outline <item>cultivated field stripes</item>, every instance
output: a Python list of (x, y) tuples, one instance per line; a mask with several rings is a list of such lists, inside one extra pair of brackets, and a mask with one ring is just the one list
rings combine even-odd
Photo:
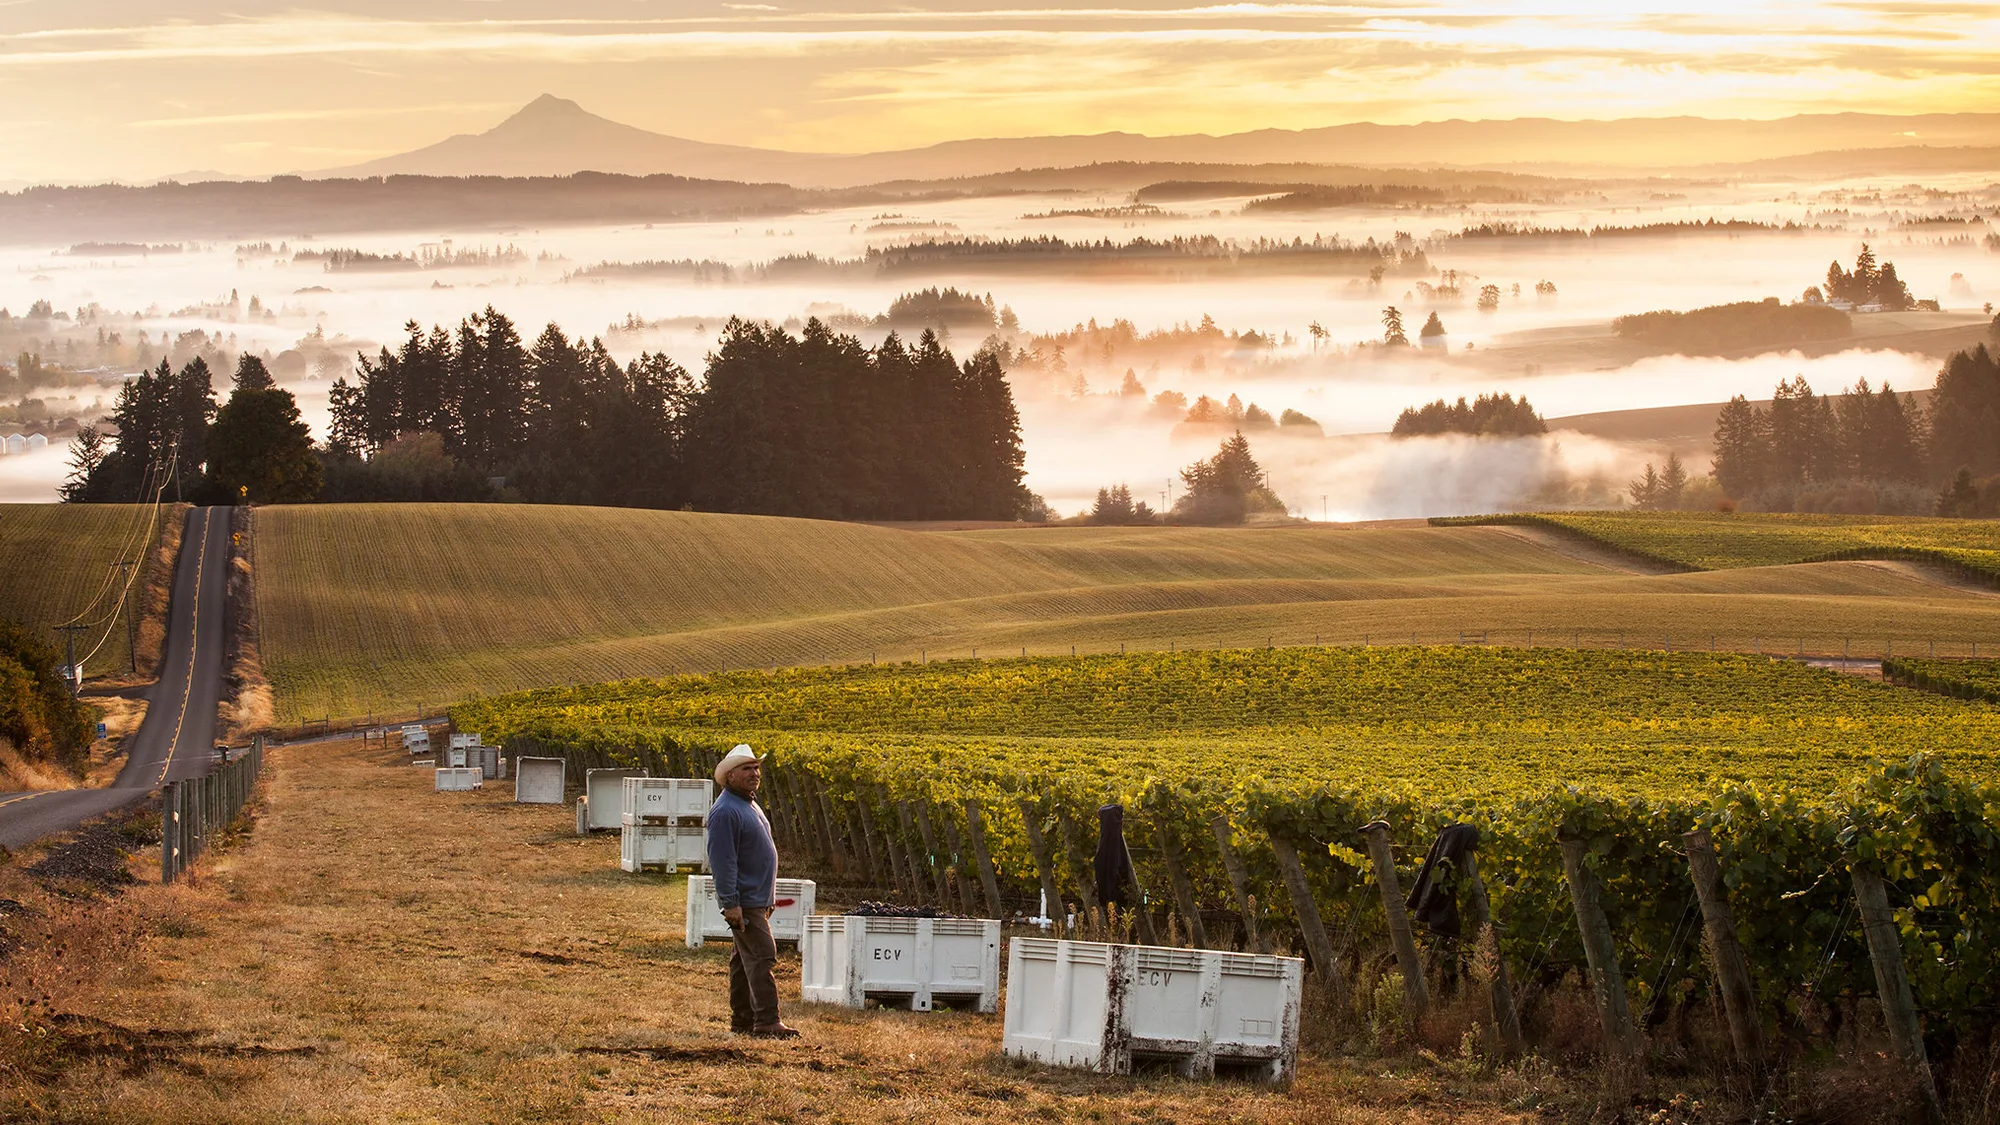
[[(83, 610), (110, 577), (119, 575), (113, 564), (134, 544), (134, 528), (144, 523), (151, 508), (146, 505), (82, 505), (0, 504), (0, 618), (22, 623), (41, 640), (60, 645), (60, 636), (49, 630)], [(118, 592), (112, 588), (85, 623), (96, 622), (95, 628), (77, 638), (79, 656), (103, 642), (89, 673), (122, 672), (129, 664), (128, 635), (122, 612), (117, 621), (107, 618)], [(139, 546), (138, 555), (149, 553), (151, 543)], [(176, 518), (171, 510), (162, 510), (161, 519)]]

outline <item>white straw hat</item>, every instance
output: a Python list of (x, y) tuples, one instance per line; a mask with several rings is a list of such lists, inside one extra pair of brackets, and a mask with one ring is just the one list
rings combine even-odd
[(758, 755), (746, 744), (738, 744), (729, 751), (716, 766), (714, 772), (714, 780), (720, 786), (726, 786), (726, 776), (738, 767), (749, 762), (760, 762), (764, 759)]

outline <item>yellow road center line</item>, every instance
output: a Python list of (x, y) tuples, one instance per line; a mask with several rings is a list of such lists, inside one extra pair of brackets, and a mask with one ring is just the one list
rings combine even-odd
[(156, 784), (163, 783), (170, 768), (185, 721), (198, 652), (198, 631), (202, 577), (205, 569), (206, 547), (214, 511), (212, 507), (204, 516), (193, 595), (191, 602), (188, 667), (184, 683), (184, 691), (174, 732)]
[(12, 804), (18, 803), (44, 795), (46, 795), (42, 792), (34, 792), (10, 798), (0, 802), (0, 807), (5, 807)]

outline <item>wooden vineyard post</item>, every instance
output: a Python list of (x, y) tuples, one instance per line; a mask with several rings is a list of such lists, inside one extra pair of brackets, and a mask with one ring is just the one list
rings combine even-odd
[(1227, 816), (1218, 814), (1210, 822), (1244, 927), (1246, 944), (1261, 954), (1268, 954), (1270, 950), (1268, 939), (1260, 931), (1249, 889), (1248, 875), (1241, 858), (1233, 845), (1230, 826)]
[(1273, 833), (1270, 843), (1294, 905), (1313, 968), (1327, 988), (1336, 1008), (1345, 1008), (1344, 984), (1337, 972), (1333, 947), (1326, 931), (1297, 850), (1288, 840)]
[(967, 822), (967, 835), (979, 873), (988, 908), (988, 917), (1004, 918), (1004, 909), (993, 864), (986, 840), (981, 804), (976, 800), (968, 798), (964, 803)]
[(939, 818), (945, 839), (950, 849), (950, 867), (963, 913), (970, 917), (979, 915), (970, 880), (965, 870), (966, 851), (957, 824), (944, 808), (939, 808)]
[(840, 803), (842, 807), (841, 816), (851, 845), (858, 841), (858, 858), (870, 881), (879, 886), (887, 886), (886, 877), (876, 856), (873, 841), (859, 815), (858, 802), (845, 800)]
[(1736, 1060), (1754, 1075), (1762, 1066), (1761, 1034), (1753, 989), (1737, 933), (1711, 836), (1704, 828), (1683, 834), (1689, 862), (1690, 873), (1703, 916), (1709, 957), (1716, 973)]
[(820, 813), (820, 824), (824, 834), (830, 864), (840, 876), (847, 877), (850, 872), (850, 866), (843, 842), (840, 838), (830, 799), (826, 793), (823, 783), (816, 783), (814, 796), (815, 808)]
[(867, 794), (857, 794), (857, 809), (864, 829), (877, 844), (878, 851), (887, 870), (889, 882), (888, 886), (900, 892), (908, 889), (900, 857), (888, 831), (876, 821), (870, 798), (873, 792), (872, 787)]
[(1476, 932), (1482, 940), (1490, 937), (1492, 942), (1493, 976), (1489, 984), (1489, 992), (1491, 1015), (1503, 1049), (1510, 1057), (1522, 1055), (1526, 1047), (1504, 958), (1499, 948), (1497, 931), (1493, 926), (1490, 904), (1478, 869), (1476, 851), (1469, 851), (1464, 855), (1463, 868)]
[(1051, 918), (1060, 918), (1065, 913), (1047, 843), (1042, 830), (1038, 812), (1029, 800), (1022, 798), (1018, 803), (1031, 853), (1035, 862), (1044, 901), (1043, 914)]
[(1189, 935), (1195, 947), (1206, 949), (1210, 944), (1190, 880), (1175, 856), (1170, 838), (1163, 824), (1155, 821), (1155, 837), (1175, 898), (1177, 908), (1187, 925)]
[(936, 893), (935, 876), (928, 849), (919, 847), (921, 839), (915, 828), (910, 801), (898, 801), (896, 806), (906, 848), (906, 857), (916, 889), (916, 901), (923, 901), (928, 899), (943, 904), (942, 896)]
[(1086, 915), (1102, 919), (1104, 914), (1097, 896), (1093, 877), (1089, 863), (1081, 858), (1082, 853), (1077, 828), (1067, 812), (1058, 805), (1056, 812), (1058, 828), (1064, 848), (1065, 860), (1077, 885)]
[(1878, 989), (1878, 995), (1893, 1048), (1906, 1067), (1916, 1094), (1922, 1099), (1928, 1120), (1934, 1123), (1942, 1120), (1941, 1102), (1927, 1056), (1913, 993), (1908, 979), (1895, 920), (1882, 879), (1850, 856), (1852, 880)]
[(947, 865), (946, 858), (939, 848), (937, 836), (933, 831), (931, 821), (928, 815), (928, 801), (920, 799), (913, 803), (913, 809), (927, 855), (935, 886), (936, 900), (941, 907), (949, 907), (950, 887), (945, 873)]
[(1584, 863), (1586, 848), (1585, 840), (1564, 838), (1560, 842), (1563, 863), (1608, 1046), (1612, 1055), (1622, 1064), (1636, 1067), (1642, 1060), (1629, 1012), (1629, 1007), (1615, 943), (1601, 905), (1598, 884)]
[(1138, 935), (1143, 943), (1150, 945), (1158, 945), (1159, 941), (1152, 922), (1146, 889), (1131, 851), (1128, 840), (1125, 845), (1125, 859), (1136, 900), (1133, 905), (1131, 914), (1135, 921)]
[(1378, 820), (1362, 827), (1383, 902), (1393, 946), (1404, 981), (1407, 1019), (1413, 1024), (1428, 1012), (1429, 1000), (1427, 984), (1396, 873), (1387, 822)]

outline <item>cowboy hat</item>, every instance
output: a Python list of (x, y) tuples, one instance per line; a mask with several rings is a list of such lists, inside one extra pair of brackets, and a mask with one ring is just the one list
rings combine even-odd
[(729, 751), (718, 763), (714, 771), (714, 780), (720, 786), (726, 786), (726, 778), (730, 772), (747, 763), (760, 762), (764, 759), (755, 753), (748, 744), (738, 744)]

